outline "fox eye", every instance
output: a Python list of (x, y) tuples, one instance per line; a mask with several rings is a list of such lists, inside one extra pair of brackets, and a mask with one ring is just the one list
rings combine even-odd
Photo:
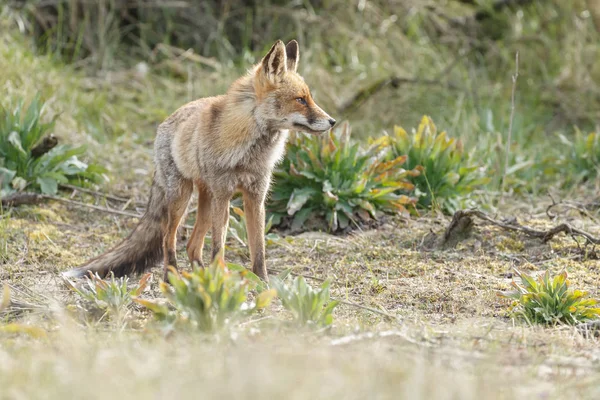
[(306, 100), (302, 97), (298, 97), (297, 99), (296, 97), (296, 101), (300, 103), (301, 105), (306, 106), (307, 106), (307, 104)]

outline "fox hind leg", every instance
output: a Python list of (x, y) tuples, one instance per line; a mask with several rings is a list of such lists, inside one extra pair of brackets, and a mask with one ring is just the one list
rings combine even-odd
[(196, 262), (203, 267), (202, 256), (205, 237), (211, 227), (211, 205), (212, 197), (210, 192), (206, 186), (201, 182), (195, 182), (198, 189), (198, 204), (196, 220), (192, 234), (187, 243), (187, 253), (191, 264)]
[(229, 217), (229, 201), (232, 194), (228, 194), (227, 196), (213, 196), (211, 204), (212, 237), (212, 261), (217, 257), (224, 262), (224, 247), (227, 234)]
[(172, 266), (177, 269), (176, 248), (176, 236), (178, 228), (187, 208), (193, 189), (193, 182), (178, 177), (178, 181), (173, 185), (169, 185), (170, 190), (167, 191), (167, 217), (163, 247), (164, 261), (163, 280), (167, 282), (168, 276), (168, 267)]

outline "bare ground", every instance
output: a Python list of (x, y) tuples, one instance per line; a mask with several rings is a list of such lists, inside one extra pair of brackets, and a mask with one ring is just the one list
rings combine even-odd
[[(200, 392), (208, 398), (392, 398), (425, 399), (511, 398), (532, 394), (537, 398), (597, 398), (600, 379), (600, 353), (598, 339), (568, 327), (530, 327), (508, 317), (508, 301), (497, 296), (498, 291), (509, 289), (514, 267), (532, 273), (567, 269), (572, 285), (600, 298), (600, 250), (561, 233), (547, 242), (476, 220), (471, 234), (447, 250), (436, 246), (451, 220), (448, 216), (428, 215), (410, 219), (390, 218), (377, 228), (340, 236), (311, 231), (295, 236), (282, 236), (268, 243), (267, 254), (271, 274), (289, 268), (313, 284), (332, 277), (332, 296), (346, 302), (336, 309), (334, 327), (330, 332), (296, 332), (273, 322), (287, 316), (276, 301), (264, 319), (239, 325), (227, 338), (177, 336), (166, 339), (144, 328), (148, 315), (134, 307), (126, 330), (82, 320), (77, 312), (77, 298), (63, 285), (59, 273), (109, 249), (132, 230), (138, 220), (52, 200), (39, 205), (5, 210), (0, 223), (0, 280), (13, 286), (13, 297), (26, 312), (15, 309), (9, 318), (44, 328), (50, 335), (45, 339), (27, 338), (20, 334), (0, 333), (0, 389), (0, 398), (74, 398), (137, 397), (147, 394), (157, 398), (192, 397)], [(109, 166), (112, 179), (102, 191), (132, 200), (127, 204), (69, 190), (61, 192), (62, 198), (139, 214), (143, 212), (151, 166), (151, 142), (125, 137), (117, 143), (91, 147), (100, 163)], [(507, 198), (492, 216), (498, 219), (515, 218), (520, 223), (543, 231), (563, 221), (599, 237), (598, 210), (580, 211), (560, 206), (552, 208), (556, 218), (551, 220), (545, 212), (551, 199)], [(226, 255), (228, 261), (249, 265), (246, 248), (230, 238)], [(157, 266), (146, 297), (157, 297), (160, 271)], [(187, 269), (185, 251), (186, 229), (181, 229), (179, 261)], [(582, 189), (569, 194), (567, 198), (588, 202), (593, 194)], [(193, 224), (193, 212), (186, 223)]]

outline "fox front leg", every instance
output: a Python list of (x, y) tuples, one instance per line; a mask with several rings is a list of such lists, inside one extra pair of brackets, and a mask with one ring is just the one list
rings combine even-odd
[(265, 259), (265, 240), (264, 236), (265, 230), (265, 204), (266, 190), (263, 194), (263, 191), (257, 192), (247, 190), (243, 192), (244, 210), (246, 218), (248, 237), (248, 243), (251, 255), (252, 269), (253, 273), (268, 283), (268, 277)]

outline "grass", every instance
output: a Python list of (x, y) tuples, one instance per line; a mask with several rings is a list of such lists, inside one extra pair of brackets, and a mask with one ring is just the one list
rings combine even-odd
[[(449, 217), (425, 215), (409, 219), (389, 217), (376, 229), (339, 237), (315, 231), (268, 242), (267, 263), (273, 275), (289, 268), (315, 288), (331, 278), (330, 297), (339, 301), (327, 332), (296, 332), (284, 323), (291, 317), (277, 299), (263, 313), (245, 318), (221, 335), (192, 334), (177, 331), (166, 337), (152, 326), (150, 313), (135, 305), (127, 305), (123, 324), (119, 330), (104, 320), (91, 325), (72, 309), (77, 296), (56, 279), (57, 274), (105, 251), (128, 234), (138, 221), (53, 203), (1, 211), (0, 282), (11, 284), (14, 301), (28, 304), (27, 313), (13, 305), (0, 318), (0, 398), (122, 397), (299, 398), (511, 399), (515, 397), (596, 399), (600, 380), (597, 365), (598, 338), (583, 335), (573, 327), (532, 327), (510, 317), (507, 301), (495, 295), (510, 288), (513, 266), (532, 275), (549, 269), (551, 276), (567, 269), (572, 286), (600, 298), (598, 251), (563, 235), (546, 243), (478, 224), (472, 236), (451, 250), (424, 251), (421, 245), (445, 230)], [(480, 206), (495, 204), (506, 153), (514, 53), (520, 51), (520, 66), (505, 200), (495, 210), (543, 230), (558, 222), (546, 218), (549, 189), (556, 197), (588, 202), (599, 194), (592, 179), (585, 186), (566, 183), (582, 171), (580, 166), (570, 176), (553, 161), (570, 158), (558, 134), (575, 143), (573, 125), (587, 134), (598, 119), (598, 34), (584, 10), (584, 0), (541, 2), (518, 13), (501, 13), (503, 39), (469, 39), (416, 1), (409, 12), (400, 0), (393, 18), (387, 2), (364, 1), (365, 9), (336, 0), (328, 3), (327, 14), (297, 11), (293, 14), (302, 49), (300, 69), (321, 105), (339, 120), (348, 119), (356, 132), (375, 137), (396, 125), (417, 126), (422, 115), (430, 115), (440, 129), (449, 131), (484, 163), (493, 182), (476, 194)], [(136, 57), (99, 61), (92, 70), (89, 63), (68, 64), (55, 55), (35, 52), (31, 38), (18, 32), (19, 14), (3, 8), (0, 20), (1, 105), (42, 94), (47, 101), (48, 120), (56, 116), (55, 133), (69, 143), (87, 145), (90, 161), (106, 166), (111, 180), (100, 189), (143, 203), (147, 197), (152, 165), (152, 141), (156, 124), (188, 99), (221, 93), (262, 51), (183, 52), (165, 44), (154, 59), (148, 49), (137, 52)], [(410, 78), (396, 88), (388, 85), (349, 113), (338, 106), (364, 88), (392, 75)], [(558, 216), (598, 236), (598, 210), (554, 209)], [(249, 266), (245, 247), (229, 238), (226, 260)], [(161, 271), (156, 268), (142, 297), (152, 301), (163, 297), (158, 284)], [(73, 192), (73, 199), (117, 207), (107, 200)], [(464, 14), (468, 9), (443, 9), (449, 16)], [(185, 260), (184, 240), (180, 240), (178, 259)], [(443, 33), (432, 35), (433, 18)], [(124, 53), (105, 51), (106, 57), (120, 57)], [(210, 65), (194, 54), (212, 58)]]
[[(39, 343), (17, 343), (11, 350), (0, 353), (9, 363), (3, 363), (0, 384), (12, 394), (30, 398), (43, 397), (53, 399), (67, 396), (91, 398), (146, 396), (162, 398), (195, 398), (200, 392), (203, 398), (214, 399), (226, 397), (243, 399), (270, 398), (303, 399), (307, 397), (318, 399), (344, 398), (351, 399), (371, 398), (442, 399), (462, 398), (509, 399), (526, 392), (554, 399), (573, 388), (569, 385), (559, 391), (550, 390), (542, 384), (529, 385), (525, 378), (536, 375), (533, 368), (522, 375), (504, 374), (496, 376), (486, 368), (480, 368), (474, 377), (468, 373), (478, 367), (488, 366), (493, 359), (482, 359), (472, 364), (465, 355), (452, 354), (450, 350), (428, 355), (414, 348), (401, 337), (361, 340), (345, 345), (332, 345), (331, 340), (321, 339), (308, 343), (302, 337), (270, 338), (269, 342), (239, 339), (233, 344), (209, 343), (191, 338), (177, 338), (170, 342), (137, 339), (128, 336), (110, 339), (100, 334), (86, 339), (80, 332), (60, 331), (52, 348)], [(455, 370), (445, 363), (449, 361), (467, 367), (462, 371)], [(559, 367), (554, 367), (550, 373), (560, 373)], [(63, 367), (56, 366), (56, 359), (61, 359)]]
[(563, 324), (576, 325), (580, 323), (597, 319), (600, 314), (600, 308), (596, 306), (599, 300), (588, 298), (586, 292), (570, 288), (567, 271), (564, 271), (552, 279), (548, 270), (543, 275), (537, 278), (518, 271), (514, 273), (521, 279), (521, 283), (512, 282), (515, 291), (502, 293), (503, 296), (514, 299), (514, 303), (511, 307), (513, 315), (521, 318), (531, 324), (537, 323), (550, 325)]
[[(595, 63), (600, 51), (594, 44), (600, 39), (582, 0), (567, 2), (556, 0), (547, 5), (540, 3), (524, 8), (522, 13), (502, 12), (498, 17), (498, 26), (502, 28), (500, 39), (491, 40), (483, 34), (473, 39), (462, 30), (439, 21), (446, 30), (437, 34), (431, 32), (435, 13), (423, 6), (414, 6), (408, 13), (402, 1), (393, 9), (384, 1), (369, 2), (362, 10), (342, 6), (338, 1), (329, 2), (325, 10), (294, 14), (294, 33), (302, 42), (301, 70), (320, 104), (339, 120), (348, 119), (358, 136), (379, 136), (382, 130), (392, 131), (394, 125), (417, 126), (422, 115), (430, 115), (439, 128), (454, 133), (468, 150), (478, 147), (492, 177), (501, 176), (508, 148), (509, 166), (506, 185), (509, 192), (541, 194), (562, 175), (552, 165), (563, 156), (565, 151), (557, 132), (571, 140), (574, 126), (591, 133), (599, 116), (597, 95), (600, 90), (600, 70)], [(241, 74), (263, 49), (252, 39), (253, 52), (242, 43), (236, 54), (216, 51), (211, 46), (186, 53), (164, 43), (153, 50), (143, 46), (130, 51), (136, 58), (124, 56), (127, 51), (98, 51), (103, 56), (115, 59), (100, 62), (101, 68), (87, 75), (76, 65), (67, 65), (54, 55), (34, 56), (31, 52), (32, 41), (17, 34), (3, 34), (0, 66), (6, 77), (2, 88), (7, 95), (2, 101), (9, 102), (21, 97), (32, 98), (38, 91), (50, 98), (50, 112), (61, 113), (56, 130), (74, 132), (77, 140), (103, 143), (116, 140), (132, 146), (146, 145), (153, 137), (156, 125), (181, 104), (198, 97), (222, 93), (233, 79)], [(356, 109), (344, 111), (342, 105), (355, 94), (390, 76), (406, 78), (396, 89), (390, 85), (372, 95)], [(521, 53), (512, 142), (506, 146), (511, 106), (511, 77), (516, 51)], [(12, 32), (19, 12), (3, 8), (2, 25)], [(449, 17), (469, 15), (470, 8), (441, 8), (437, 11)], [(337, 16), (331, 24), (323, 24), (323, 15), (333, 12)], [(107, 164), (111, 164), (103, 151), (96, 156)], [(21, 74), (21, 65), (30, 65), (28, 76)], [(500, 179), (493, 179), (493, 190), (499, 188)], [(211, 57), (209, 62), (195, 54)], [(112, 47), (127, 45), (117, 41)]]
[[(88, 328), (61, 306), (49, 313), (21, 315), (19, 323), (47, 329), (47, 339), (32, 339), (24, 333), (0, 333), (1, 387), (9, 392), (33, 398), (43, 392), (48, 399), (58, 398), (68, 392), (75, 396), (116, 396), (127, 398), (152, 393), (158, 397), (179, 396), (231, 397), (342, 398), (417, 398), (457, 398), (509, 399), (519, 395), (542, 396), (552, 399), (576, 392), (578, 398), (595, 398), (600, 376), (594, 366), (597, 338), (586, 339), (573, 328), (537, 328), (511, 321), (505, 311), (510, 303), (496, 296), (496, 291), (510, 289), (512, 259), (528, 258), (528, 269), (541, 264), (552, 254), (552, 274), (568, 268), (573, 286), (599, 296), (597, 260), (573, 261), (579, 250), (571, 238), (563, 237), (546, 244), (482, 226), (476, 236), (452, 251), (427, 253), (415, 247), (430, 230), (439, 230), (439, 220), (424, 218), (406, 225), (398, 221), (394, 227), (347, 237), (307, 234), (268, 247), (269, 268), (288, 268), (304, 275), (311, 286), (320, 286), (318, 279), (333, 277), (330, 296), (384, 311), (398, 318), (397, 322), (367, 311), (342, 304), (334, 310), (334, 324), (328, 333), (301, 334), (280, 324), (290, 316), (276, 299), (266, 313), (270, 318), (252, 317), (234, 325), (225, 335), (209, 336), (176, 332), (166, 339), (148, 323), (151, 317), (134, 307), (129, 310), (126, 330), (114, 331), (108, 321)], [(12, 255), (7, 264), (12, 265), (11, 284), (36, 289), (66, 305), (73, 301), (74, 294), (64, 290), (51, 274), (38, 274), (53, 265), (62, 270), (73, 264), (63, 253), (39, 259), (38, 250), (55, 247), (76, 253), (82, 260), (100, 250), (88, 243), (110, 230), (111, 219), (60, 206), (56, 210), (64, 222), (36, 221), (27, 215), (14, 216), (11, 223), (25, 222), (30, 229), (59, 224), (64, 234), (32, 243), (30, 253)], [(157, 283), (162, 270), (156, 267), (144, 298), (151, 299), (161, 296)], [(17, 249), (28, 236), (16, 233), (11, 246)], [(581, 219), (588, 230), (600, 235), (598, 227)], [(533, 223), (540, 230), (550, 223), (544, 219)], [(505, 246), (508, 240), (521, 242), (521, 246)], [(72, 239), (88, 246), (70, 246)], [(232, 252), (227, 253), (229, 260), (238, 261)], [(236, 241), (230, 241), (229, 247), (240, 248)], [(184, 260), (185, 248), (180, 248), (179, 257)]]
[[(583, 131), (592, 132), (597, 118), (600, 71), (592, 61), (598, 58), (597, 42), (600, 38), (582, 0), (567, 2), (556, 0), (549, 5), (536, 3), (519, 13), (504, 12), (497, 16), (501, 39), (491, 40), (483, 34), (473, 40), (459, 28), (441, 24), (446, 29), (438, 35), (431, 32), (435, 13), (423, 6), (415, 6), (407, 13), (403, 1), (393, 8), (383, 1), (372, 1), (361, 10), (342, 6), (338, 1), (330, 2), (320, 14), (319, 9), (294, 15), (294, 33), (302, 42), (302, 61), (300, 69), (321, 105), (338, 119), (348, 118), (355, 131), (367, 136), (378, 136), (383, 129), (391, 131), (394, 125), (416, 126), (422, 115), (430, 115), (441, 129), (456, 133), (467, 149), (479, 147), (492, 175), (500, 175), (509, 148), (508, 190), (539, 194), (556, 181), (548, 174), (552, 168), (530, 168), (541, 164), (550, 165), (563, 155), (558, 132), (570, 138), (575, 124)], [(3, 88), (8, 95), (3, 101), (25, 94), (31, 98), (37, 91), (51, 93), (55, 111), (63, 113), (57, 123), (102, 143), (116, 136), (139, 145), (151, 140), (156, 125), (183, 102), (199, 97), (220, 93), (264, 50), (253, 40), (243, 40), (236, 54), (224, 43), (225, 52), (214, 50), (214, 44), (194, 51), (205, 57), (213, 57), (211, 62), (164, 44), (153, 50), (143, 46), (131, 51), (137, 58), (127, 58), (125, 48), (118, 51), (100, 51), (95, 56), (115, 59), (100, 62), (101, 68), (88, 77), (74, 66), (66, 66), (53, 55), (35, 57), (26, 49), (32, 42), (10, 34), (3, 36), (2, 57), (6, 80)], [(389, 76), (408, 78), (396, 88), (389, 86), (371, 96), (357, 109), (343, 111), (341, 105), (358, 92)], [(511, 76), (517, 50), (520, 54), (520, 80), (516, 95), (516, 111), (511, 144), (506, 146), (511, 104)], [(470, 8), (440, 8), (438, 12), (450, 17), (468, 15)], [(17, 12), (4, 10), (4, 25), (11, 28)], [(331, 24), (323, 24), (323, 14), (335, 12), (336, 18)], [(20, 72), (20, 64), (32, 67), (27, 79)], [(267, 8), (257, 10), (260, 19), (268, 15)], [(118, 41), (108, 47), (127, 45)], [(252, 42), (256, 49), (243, 48)]]
[(306, 283), (305, 277), (297, 276), (288, 284), (283, 276), (271, 277), (271, 283), (282, 303), (283, 307), (293, 314), (294, 322), (300, 326), (327, 327), (333, 323), (333, 311), (340, 301), (330, 300), (330, 280), (326, 280), (319, 288), (315, 288)]

